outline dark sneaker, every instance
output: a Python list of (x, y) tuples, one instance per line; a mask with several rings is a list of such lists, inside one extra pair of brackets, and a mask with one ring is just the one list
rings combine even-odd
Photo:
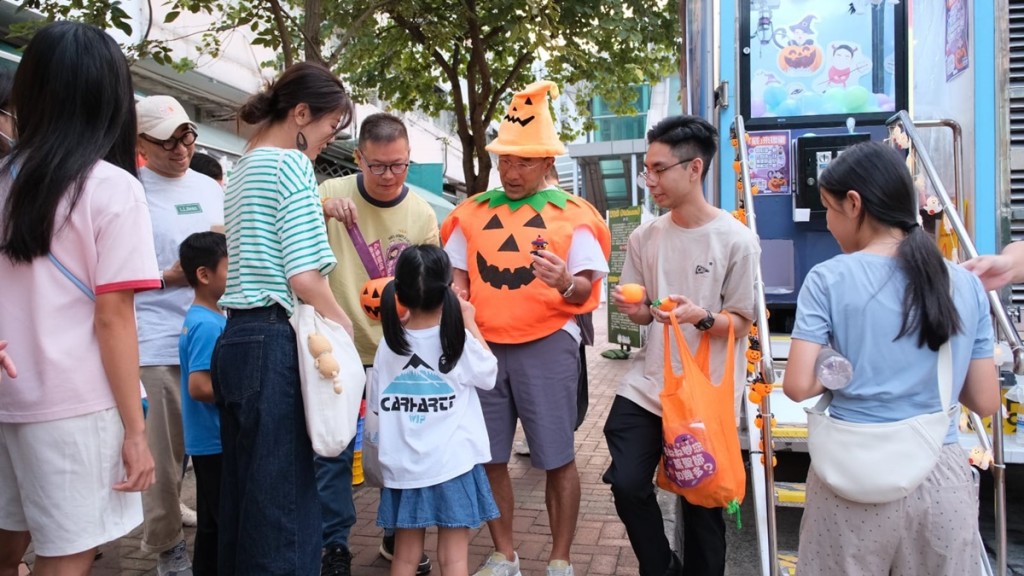
[(351, 576), (351, 566), (352, 556), (347, 548), (343, 546), (334, 546), (326, 548), (321, 560), (321, 576)]
[[(394, 535), (385, 535), (382, 540), (379, 550), (380, 555), (389, 562), (393, 560), (395, 540)], [(421, 576), (430, 573), (432, 567), (430, 558), (425, 553), (421, 556), (421, 560), (417, 568), (416, 575)]]

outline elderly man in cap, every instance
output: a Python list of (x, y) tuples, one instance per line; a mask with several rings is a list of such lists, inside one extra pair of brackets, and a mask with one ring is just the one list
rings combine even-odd
[(479, 393), (491, 446), (491, 461), (485, 466), (501, 516), (488, 524), (495, 550), (476, 574), (480, 576), (520, 576), (519, 561), (513, 540), (514, 497), (508, 466), (517, 419), (521, 420), (530, 448), (531, 465), (547, 471), (546, 500), (553, 540), (547, 576), (572, 576), (570, 550), (579, 512), (580, 486), (574, 451), (580, 332), (574, 316), (594, 310), (599, 302), (599, 282), (607, 273), (610, 235), (602, 217), (588, 202), (547, 184), (544, 178), (564, 149), (555, 132), (547, 97), (559, 95), (553, 83), (541, 80), (516, 93), (499, 128), (498, 138), (486, 148), (497, 155), (501, 186), (470, 198), (453, 211), (442, 227), (442, 236), (455, 271), (456, 289), (466, 292), (476, 311), (479, 328), (498, 360), (499, 372), (495, 389)]
[[(148, 397), (147, 438), (156, 466), (156, 483), (143, 494), (144, 522), (142, 550), (158, 553), (158, 576), (190, 576), (193, 572), (186, 550), (179, 499), (185, 451), (183, 434), (178, 343), (185, 315), (193, 297), (177, 258), (179, 245), (189, 235), (223, 224), (223, 191), (214, 180), (189, 168), (197, 136), (197, 128), (179, 102), (170, 96), (150, 96), (137, 102), (138, 134), (137, 148), (146, 165), (138, 171), (148, 202), (158, 262), (161, 271), (162, 289), (137, 294), (136, 303), (142, 381)], [(216, 574), (216, 559), (204, 569), (203, 551), (196, 558), (196, 574)]]

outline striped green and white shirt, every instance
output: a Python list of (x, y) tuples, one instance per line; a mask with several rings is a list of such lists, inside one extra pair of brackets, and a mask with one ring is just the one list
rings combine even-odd
[(242, 157), (231, 174), (224, 198), (224, 209), (228, 251), (228, 278), (225, 293), (219, 302), (222, 307), (232, 309), (248, 309), (279, 304), (291, 313), (293, 308), (292, 294), (288, 282), (289, 277), (311, 270), (318, 270), (325, 276), (336, 266), (336, 260), (329, 245), (312, 163), (301, 151), (267, 147), (253, 149)]

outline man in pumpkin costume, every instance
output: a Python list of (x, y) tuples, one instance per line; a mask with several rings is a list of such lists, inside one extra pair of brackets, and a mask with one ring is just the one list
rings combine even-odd
[[(642, 284), (647, 297), (638, 302), (627, 302), (618, 285), (612, 295), (615, 305), (634, 322), (641, 325), (670, 322), (670, 314), (676, 316), (691, 351), (696, 351), (704, 335), (709, 336), (711, 382), (721, 382), (728, 372), (724, 360), (728, 346), (735, 346), (732, 384), (737, 395), (744, 391), (746, 337), (754, 312), (754, 278), (761, 250), (756, 236), (729, 213), (707, 202), (702, 185), (717, 149), (718, 133), (713, 125), (695, 116), (676, 116), (661, 121), (647, 133), (648, 148), (640, 178), (657, 206), (670, 212), (644, 223), (630, 234), (620, 282)], [(723, 509), (693, 505), (680, 497), (685, 534), (681, 560), (670, 548), (652, 481), (663, 452), (662, 392), (665, 372), (664, 339), (659, 325), (650, 335), (617, 390), (604, 430), (612, 461), (602, 480), (611, 485), (615, 505), (639, 562), (640, 576), (723, 576), (727, 552)], [(672, 301), (668, 311), (651, 304), (653, 298)], [(672, 349), (674, 370), (680, 371), (679, 349)], [(734, 341), (729, 342), (730, 317)]]
[(580, 487), (574, 449), (580, 332), (573, 315), (594, 310), (599, 302), (598, 282), (606, 275), (611, 236), (600, 214), (589, 203), (544, 182), (556, 156), (566, 152), (556, 135), (547, 96), (558, 97), (554, 83), (540, 80), (515, 95), (499, 128), (498, 138), (486, 148), (497, 156), (502, 186), (474, 196), (457, 207), (442, 225), (441, 235), (455, 270), (455, 288), (468, 292), (481, 331), (498, 360), (499, 373), (495, 389), (479, 393), (491, 445), (491, 463), (484, 464), (502, 517), (488, 523), (495, 550), (476, 574), (480, 576), (519, 576), (519, 561), (513, 540), (514, 497), (508, 466), (517, 418), (522, 421), (531, 452), (531, 464), (547, 472), (546, 497), (553, 541), (547, 572), (549, 576), (573, 575), (570, 550), (579, 510)]
[[(334, 297), (352, 320), (355, 344), (365, 368), (372, 365), (382, 334), (381, 323), (363, 313), (360, 296), (369, 278), (393, 276), (398, 257), (406, 247), (417, 244), (439, 244), (437, 218), (431, 206), (405, 185), (410, 159), (410, 145), (407, 129), (401, 118), (378, 112), (363, 119), (354, 156), (361, 173), (327, 180), (319, 186), (328, 233), (328, 240), (339, 263), (328, 277)], [(357, 520), (352, 490), (354, 441), (338, 457), (316, 457), (316, 473), (323, 520), (324, 554), (322, 558), (321, 576), (348, 576), (351, 571), (351, 556), (348, 545), (350, 530)], [(394, 548), (394, 533), (386, 534), (379, 550), (384, 558), (391, 560)], [(428, 574), (431, 569), (431, 560), (424, 554), (416, 574)], [(351, 234), (358, 225), (358, 248)]]

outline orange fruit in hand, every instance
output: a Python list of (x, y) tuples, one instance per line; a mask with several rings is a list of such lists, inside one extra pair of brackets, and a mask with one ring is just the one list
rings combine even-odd
[(621, 295), (623, 299), (626, 303), (638, 303), (642, 301), (644, 297), (645, 290), (642, 285), (633, 283), (623, 284), (619, 286)]
[(663, 311), (668, 312), (672, 311), (676, 306), (674, 302), (670, 299), (666, 298), (659, 300), (658, 305), (659, 309)]

